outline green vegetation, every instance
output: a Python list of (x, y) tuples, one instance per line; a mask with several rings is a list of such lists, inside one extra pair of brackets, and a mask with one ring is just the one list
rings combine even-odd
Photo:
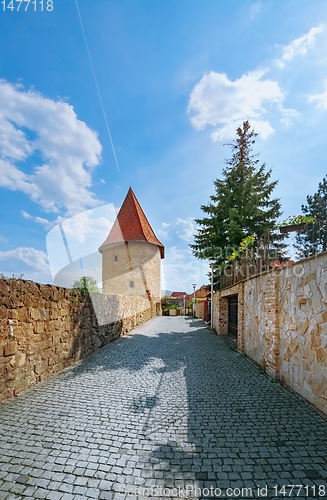
[(216, 289), (223, 269), (239, 257), (241, 252), (258, 240), (263, 240), (260, 244), (261, 248), (269, 245), (269, 260), (287, 260), (286, 251), (287, 245), (283, 242), (287, 235), (281, 234), (278, 230), (276, 220), (281, 214), (281, 206), (279, 198), (272, 198), (272, 193), (278, 181), (271, 181), (272, 170), (266, 170), (266, 164), (259, 165), (258, 154), (252, 154), (256, 134), (248, 121), (244, 121), (241, 127), (236, 130), (237, 137), (230, 145), (233, 154), (230, 159), (224, 162), (228, 165), (222, 170), (223, 178), (214, 180), (215, 194), (210, 197), (210, 204), (201, 206), (202, 211), (206, 214), (204, 218), (195, 220), (199, 227), (194, 239), (194, 243), (190, 245), (192, 252), (196, 258), (210, 260), (214, 265), (214, 288)]
[(322, 251), (327, 251), (327, 177), (323, 177), (323, 181), (319, 183), (317, 192), (311, 196), (307, 195), (307, 204), (300, 207), (305, 216), (308, 217), (315, 218), (316, 224), (308, 224), (301, 234), (297, 234), (295, 240), (296, 242), (295, 247), (297, 250), (297, 256), (300, 258), (304, 258)]
[(179, 306), (176, 304), (166, 304), (165, 306), (165, 310), (174, 309), (179, 309)]
[(296, 216), (290, 216), (286, 219), (280, 223), (277, 223), (278, 227), (282, 227), (292, 225), (297, 225), (305, 223), (313, 223), (313, 225), (316, 221), (316, 215), (312, 216), (305, 216), (300, 215)]
[(0, 273), (0, 279), (6, 280), (10, 279), (19, 280), (23, 279), (24, 275), (25, 274), (21, 274), (17, 275), (13, 274), (10, 276), (8, 276), (4, 275), (6, 274)]
[[(196, 223), (200, 226), (194, 240), (194, 244), (190, 245), (193, 254), (198, 258), (211, 260), (218, 266), (226, 261), (232, 250), (237, 250), (240, 242), (250, 235), (259, 238), (269, 231), (274, 231), (277, 227), (275, 219), (281, 215), (281, 205), (279, 199), (270, 197), (278, 181), (270, 181), (271, 169), (266, 171), (265, 163), (258, 167), (257, 154), (252, 154), (253, 146), (257, 135), (251, 127), (248, 121), (244, 121), (243, 126), (236, 130), (237, 138), (230, 144), (232, 151), (232, 158), (226, 161), (227, 166), (223, 171), (223, 179), (214, 180), (215, 194), (210, 197), (211, 201), (208, 205), (202, 205), (201, 209), (207, 215), (202, 219), (197, 219)], [(279, 240), (285, 236), (276, 236)]]
[(76, 289), (84, 291), (92, 292), (96, 292), (100, 293), (100, 291), (97, 285), (97, 281), (93, 278), (89, 276), (84, 276), (79, 279), (80, 280), (75, 280), (72, 286), (73, 289)]

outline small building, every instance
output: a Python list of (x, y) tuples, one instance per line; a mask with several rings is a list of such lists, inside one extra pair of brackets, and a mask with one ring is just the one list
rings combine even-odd
[(187, 295), (186, 292), (174, 292), (171, 294), (171, 298), (178, 304), (179, 312), (180, 314), (185, 315), (186, 315), (186, 305), (187, 307), (186, 299)]
[(210, 321), (211, 293), (206, 287), (208, 286), (202, 285), (199, 289), (195, 291), (195, 297), (196, 301), (195, 308), (195, 316), (198, 318), (208, 322)]
[(102, 255), (102, 287), (103, 293), (108, 293), (129, 296), (139, 296), (157, 302), (161, 300), (161, 260), (164, 256), (164, 247), (155, 235), (131, 187), (130, 188), (107, 238), (98, 250)]

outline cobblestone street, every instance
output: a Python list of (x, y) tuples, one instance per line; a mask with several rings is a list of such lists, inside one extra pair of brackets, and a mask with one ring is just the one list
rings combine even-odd
[(251, 495), (236, 491), (229, 496), (226, 488), (252, 488), (252, 496), (258, 498), (258, 488), (268, 487), (266, 498), (283, 498), (283, 485), (300, 485), (289, 496), (301, 498), (327, 496), (327, 421), (307, 403), (270, 378), (255, 364), (228, 345), (225, 340), (209, 331), (202, 321), (184, 317), (158, 317), (141, 326), (58, 375), (0, 406), (0, 500), (29, 499), (67, 500), (128, 498), (124, 491), (140, 493), (146, 487), (150, 489), (144, 496), (167, 498), (186, 493), (186, 485), (191, 498), (214, 498), (214, 488), (221, 488), (221, 497), (242, 498)]

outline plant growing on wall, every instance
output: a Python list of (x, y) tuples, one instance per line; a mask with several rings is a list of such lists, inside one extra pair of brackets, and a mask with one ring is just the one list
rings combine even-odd
[(11, 276), (7, 276), (3, 273), (0, 273), (0, 279), (6, 280), (10, 279), (19, 280), (23, 278), (24, 276), (24, 274), (20, 274), (18, 275), (12, 274)]
[(254, 243), (255, 237), (254, 239), (254, 235), (252, 235), (244, 238), (239, 244), (238, 251), (233, 252), (228, 258), (229, 261), (233, 261), (238, 257), (240, 253), (244, 252), (246, 249), (247, 248)]

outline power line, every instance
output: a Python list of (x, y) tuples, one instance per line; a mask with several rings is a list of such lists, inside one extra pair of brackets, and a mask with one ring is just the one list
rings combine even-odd
[(89, 59), (90, 64), (92, 71), (96, 87), (99, 99), (103, 114), (110, 141), (112, 147), (113, 153), (118, 171), (120, 171), (116, 154), (109, 127), (104, 107), (96, 76), (88, 44), (81, 16), (78, 4), (78, 0), (75, 0), (75, 2), (81, 27), (86, 47)]

